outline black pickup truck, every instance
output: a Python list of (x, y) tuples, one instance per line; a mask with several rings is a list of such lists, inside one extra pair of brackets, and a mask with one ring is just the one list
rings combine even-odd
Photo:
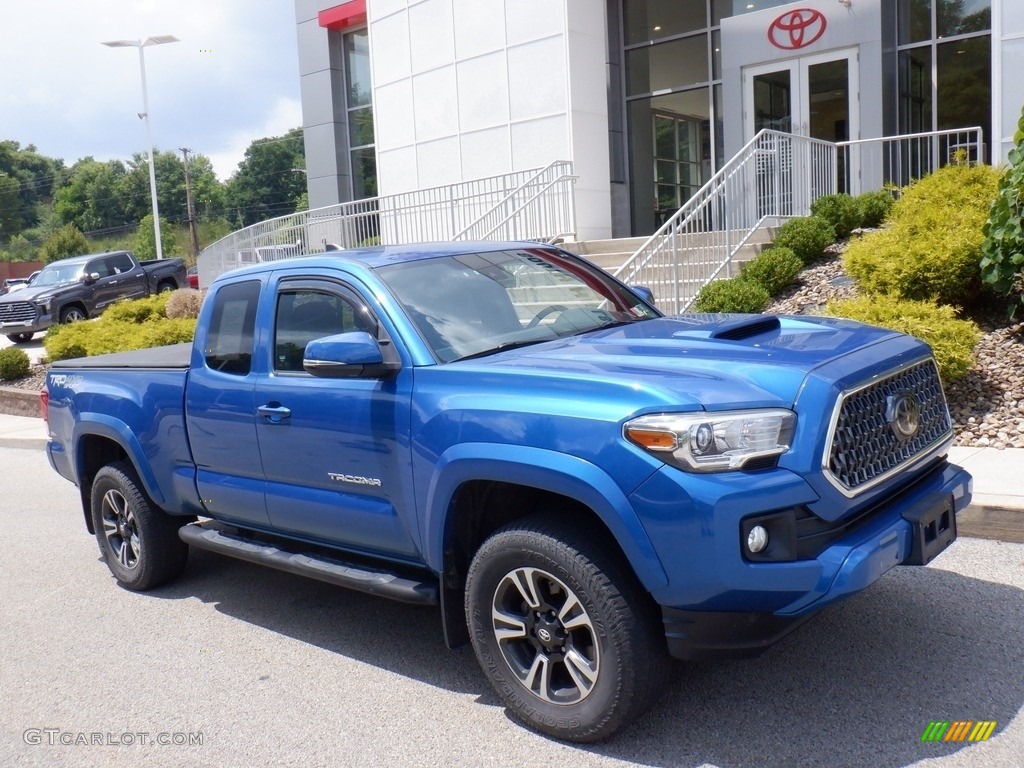
[(109, 305), (122, 299), (138, 298), (154, 293), (187, 287), (186, 268), (182, 259), (164, 259), (139, 262), (130, 251), (113, 251), (107, 253), (84, 255), (53, 262), (42, 269), (29, 286), (0, 297), (0, 332), (16, 343), (27, 342), (38, 332), (56, 323), (75, 322), (99, 315)]

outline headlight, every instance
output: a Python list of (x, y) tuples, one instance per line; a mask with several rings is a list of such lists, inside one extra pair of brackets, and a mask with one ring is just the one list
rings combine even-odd
[(753, 459), (774, 457), (789, 450), (796, 419), (794, 412), (782, 409), (763, 409), (715, 413), (673, 414), (653, 414), (639, 417), (626, 423), (622, 430), (626, 438), (666, 462), (690, 472), (717, 472), (741, 469)]

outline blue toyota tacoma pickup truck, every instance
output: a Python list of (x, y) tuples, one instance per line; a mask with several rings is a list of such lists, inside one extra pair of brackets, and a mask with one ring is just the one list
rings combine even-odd
[(824, 607), (866, 588), (894, 566), (926, 564), (956, 538), (956, 515), (971, 499), (971, 477), (946, 459), (952, 425), (930, 348), (915, 338), (839, 319), (760, 316), (663, 316), (645, 298), (574, 255), (536, 243), (474, 243), (387, 247), (292, 259), (232, 271), (213, 282), (202, 308), (194, 344), (55, 363), (47, 379), (50, 463), (79, 488), (86, 523), (116, 580), (130, 590), (155, 588), (182, 574), (189, 547), (198, 547), (397, 600), (438, 606), (448, 645), (471, 641), (483, 671), (510, 712), (538, 731), (576, 742), (606, 738), (654, 702), (669, 660), (757, 654)]

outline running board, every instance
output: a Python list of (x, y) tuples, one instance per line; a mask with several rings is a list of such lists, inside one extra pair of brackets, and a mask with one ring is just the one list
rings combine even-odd
[(179, 528), (179, 537), (191, 546), (240, 559), (290, 573), (315, 579), (335, 585), (407, 603), (423, 605), (435, 605), (439, 604), (438, 585), (433, 581), (417, 581), (391, 572), (343, 562), (314, 554), (287, 551), (269, 543), (239, 536), (223, 530), (205, 527), (200, 524), (189, 524)]

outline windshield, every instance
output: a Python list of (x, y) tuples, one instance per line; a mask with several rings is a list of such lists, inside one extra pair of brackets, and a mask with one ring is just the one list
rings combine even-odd
[(65, 265), (53, 265), (43, 268), (31, 282), (32, 287), (40, 286), (56, 285), (73, 282), (79, 279), (82, 273), (84, 263), (79, 262)]
[(506, 349), (578, 334), (613, 325), (636, 322), (659, 316), (658, 312), (605, 273), (577, 259), (557, 251), (539, 248), (457, 255), (389, 265), (377, 270), (439, 360), (446, 362), (488, 354)]

